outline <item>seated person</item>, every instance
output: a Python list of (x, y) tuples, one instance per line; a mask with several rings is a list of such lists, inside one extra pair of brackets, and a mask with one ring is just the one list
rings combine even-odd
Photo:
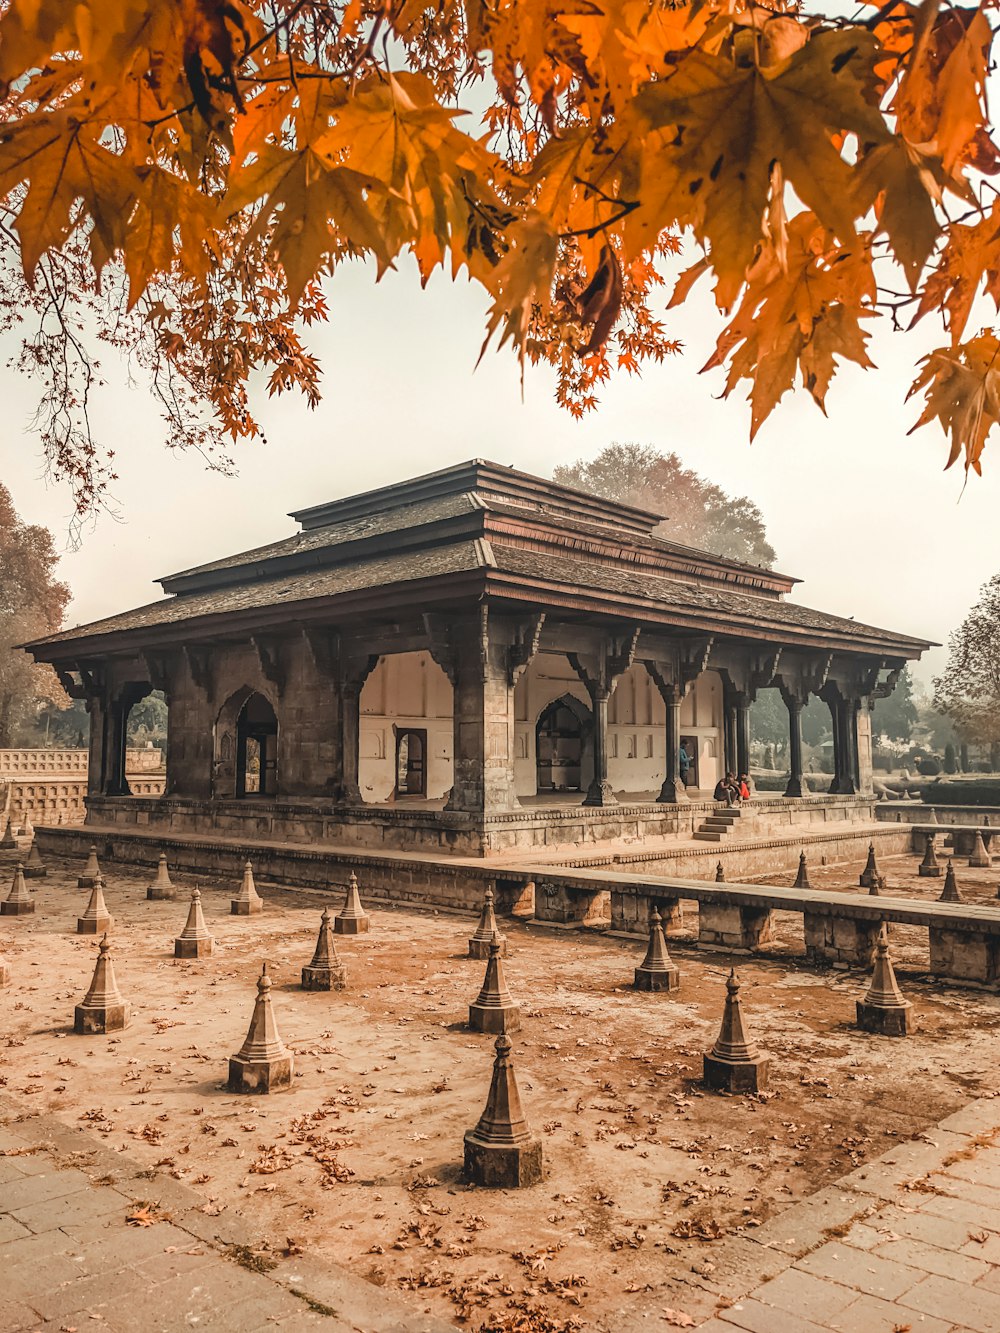
[(732, 806), (734, 802), (734, 791), (729, 782), (730, 774), (720, 778), (714, 790), (713, 798), (717, 801), (724, 802), (729, 806)]
[(739, 793), (741, 801), (747, 801), (751, 799), (751, 792), (749, 784), (749, 775), (744, 773), (740, 775), (739, 782)]

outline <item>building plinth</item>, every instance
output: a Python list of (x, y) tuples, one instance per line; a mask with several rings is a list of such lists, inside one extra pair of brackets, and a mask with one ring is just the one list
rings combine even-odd
[(231, 915), (251, 915), (261, 913), (263, 909), (263, 901), (257, 891), (255, 885), (251, 863), (248, 859), (244, 865), (244, 872), (240, 890), (238, 896), (231, 900)]
[(709, 1088), (738, 1093), (756, 1093), (766, 1088), (769, 1074), (769, 1058), (759, 1054), (746, 1037), (739, 998), (740, 984), (734, 969), (727, 981), (727, 995), (724, 1014), (719, 1036), (712, 1050), (704, 1056), (704, 1081)]
[(74, 1030), (78, 1035), (89, 1035), (120, 1031), (127, 1027), (130, 1020), (130, 1005), (123, 998), (117, 986), (107, 935), (105, 934), (99, 943), (99, 953), (91, 985), (83, 1001), (75, 1007)]
[(25, 884), (22, 864), (19, 862), (16, 866), (9, 895), (0, 905), (0, 915), (11, 916), (19, 916), (35, 913), (35, 902), (28, 892)]
[(660, 914), (654, 906), (650, 914), (649, 925), (649, 941), (646, 954), (641, 965), (635, 968), (633, 985), (636, 990), (651, 992), (667, 992), (677, 989), (680, 984), (680, 972), (669, 956), (662, 927)]
[(363, 910), (360, 900), (357, 875), (352, 871), (349, 878), (344, 905), (334, 920), (334, 933), (344, 935), (355, 935), (368, 932), (370, 928), (370, 918)]
[(174, 957), (180, 959), (198, 959), (211, 956), (214, 951), (214, 940), (208, 931), (202, 910), (200, 890), (196, 887), (193, 891), (186, 924), (180, 936), (176, 937), (174, 943)]
[(271, 982), (266, 970), (266, 962), (257, 983), (258, 992), (253, 1015), (246, 1039), (240, 1050), (229, 1059), (228, 1091), (236, 1093), (265, 1094), (291, 1088), (293, 1072), (293, 1055), (284, 1045), (278, 1033), (270, 995)]
[(935, 977), (987, 985), (995, 984), (1000, 978), (1000, 937), (980, 930), (962, 930), (939, 926), (929, 926), (930, 970)]
[(508, 956), (507, 938), (499, 932), (494, 909), (494, 891), (491, 886), (487, 886), (484, 897), (484, 902), (480, 918), (473, 936), (468, 939), (468, 957), (475, 959), (485, 959), (489, 957), (490, 945), (495, 941), (500, 947), (501, 956)]
[(542, 1180), (542, 1148), (540, 1140), (532, 1136), (522, 1110), (515, 1074), (510, 1059), (511, 1042), (505, 1034), (499, 1034), (495, 1044), (496, 1055), (486, 1107), (476, 1127), (464, 1135), (464, 1162), (466, 1178), (475, 1185), (500, 1188), (525, 1188)]
[(301, 969), (301, 984), (303, 989), (313, 991), (342, 990), (346, 988), (346, 966), (340, 960), (336, 952), (329, 909), (323, 909), (316, 947), (310, 964)]
[(515, 1031), (520, 1027), (520, 1009), (514, 1001), (507, 987), (498, 944), (494, 941), (491, 945), (483, 986), (477, 998), (469, 1007), (469, 1027), (473, 1030), (491, 1034)]

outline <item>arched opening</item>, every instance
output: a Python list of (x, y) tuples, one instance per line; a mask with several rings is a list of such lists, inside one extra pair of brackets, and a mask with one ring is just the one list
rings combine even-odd
[(236, 797), (271, 797), (276, 795), (278, 722), (270, 702), (260, 693), (251, 693), (238, 714), (236, 726)]
[(358, 781), (362, 799), (367, 805), (422, 800), (443, 803), (453, 783), (453, 686), (444, 671), (426, 650), (382, 655), (364, 683), (359, 700)]
[(586, 771), (587, 743), (592, 731), (592, 717), (586, 706), (572, 695), (564, 694), (544, 707), (538, 717), (535, 730), (536, 775), (538, 794), (555, 792), (584, 790), (589, 779)]
[(394, 794), (397, 799), (408, 797), (425, 797), (427, 792), (427, 768), (426, 764), (427, 736), (426, 729), (397, 729), (396, 742), (396, 785)]

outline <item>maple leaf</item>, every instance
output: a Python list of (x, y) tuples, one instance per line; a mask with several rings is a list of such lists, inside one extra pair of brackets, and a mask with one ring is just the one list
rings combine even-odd
[(955, 344), (959, 341), (971, 314), (973, 303), (981, 284), (996, 306), (1000, 307), (1000, 202), (995, 200), (989, 212), (972, 227), (957, 223), (949, 228), (946, 243), (935, 270), (926, 281), (914, 322), (936, 309), (944, 312), (948, 329)]
[(981, 456), (988, 434), (1000, 419), (1000, 340), (990, 331), (964, 344), (935, 350), (922, 359), (920, 371), (907, 396), (923, 391), (926, 406), (909, 433), (936, 419), (951, 439), (951, 446), (945, 468), (951, 467), (964, 453), (966, 469), (981, 473)]
[(782, 266), (773, 245), (766, 244), (748, 274), (747, 287), (734, 317), (720, 336), (717, 346), (703, 371), (731, 362), (723, 396), (728, 396), (742, 378), (751, 379), (751, 439), (784, 393), (791, 387), (798, 370), (803, 384), (822, 411), (839, 356), (867, 368), (873, 366), (866, 353), (867, 334), (859, 322), (870, 315), (876, 293), (869, 247), (859, 240), (853, 249), (841, 248), (814, 214), (801, 213), (789, 223), (786, 264)]
[(845, 245), (853, 239), (856, 209), (852, 201), (852, 170), (834, 143), (834, 135), (851, 131), (870, 143), (884, 142), (890, 136), (872, 95), (875, 42), (855, 32), (826, 32), (814, 37), (789, 56), (766, 68), (756, 63), (750, 33), (731, 56), (713, 56), (697, 49), (683, 60), (674, 74), (645, 88), (635, 101), (651, 130), (671, 129), (647, 154), (642, 169), (643, 208), (654, 207), (651, 230), (692, 220), (696, 233), (709, 245), (712, 266), (719, 278), (717, 301), (724, 308), (732, 303), (761, 239), (773, 164), (779, 162), (785, 181)]

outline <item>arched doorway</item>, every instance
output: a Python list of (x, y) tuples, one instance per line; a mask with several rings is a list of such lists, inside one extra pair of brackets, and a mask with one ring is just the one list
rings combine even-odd
[(259, 693), (252, 693), (246, 700), (238, 716), (236, 728), (236, 797), (270, 797), (276, 794), (278, 724), (273, 708), (267, 699)]
[(426, 763), (427, 741), (427, 730), (410, 728), (397, 730), (396, 749), (396, 781), (395, 794), (396, 798), (407, 797), (425, 797), (427, 792), (427, 767)]
[(585, 786), (585, 748), (592, 729), (591, 715), (583, 703), (571, 695), (563, 695), (546, 706), (539, 715), (536, 725), (536, 764), (538, 793), (558, 791), (582, 791)]

